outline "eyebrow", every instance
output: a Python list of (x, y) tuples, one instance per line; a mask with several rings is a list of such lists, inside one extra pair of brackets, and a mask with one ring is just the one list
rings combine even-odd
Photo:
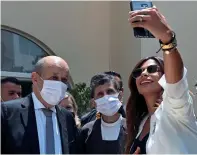
[(115, 92), (115, 89), (111, 88), (107, 89), (107, 91)]

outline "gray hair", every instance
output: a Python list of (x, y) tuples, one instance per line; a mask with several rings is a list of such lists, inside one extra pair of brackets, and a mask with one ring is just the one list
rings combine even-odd
[(45, 59), (43, 58), (39, 59), (41, 60), (37, 60), (39, 61), (35, 64), (33, 72), (37, 72), (39, 74), (43, 73), (42, 72), (43, 67), (45, 63)]

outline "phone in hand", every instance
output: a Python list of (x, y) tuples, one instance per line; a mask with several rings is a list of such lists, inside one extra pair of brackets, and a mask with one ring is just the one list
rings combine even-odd
[[(131, 11), (140, 10), (147, 8), (149, 8), (153, 7), (152, 1), (146, 0), (148, 1), (140, 1), (132, 0), (131, 2), (130, 0), (130, 5)], [(133, 28), (134, 34), (135, 37), (138, 38), (155, 38), (149, 31), (143, 28), (137, 27), (135, 28)], [(138, 22), (137, 20), (136, 22)]]

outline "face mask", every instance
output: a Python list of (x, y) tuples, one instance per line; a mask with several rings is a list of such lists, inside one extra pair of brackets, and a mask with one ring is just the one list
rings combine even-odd
[(61, 81), (45, 80), (44, 79), (43, 87), (40, 93), (42, 97), (48, 104), (52, 105), (56, 106), (55, 105), (59, 104), (61, 100), (65, 97), (65, 94), (67, 90), (67, 85), (61, 82)]
[(122, 104), (119, 99), (118, 96), (118, 94), (114, 94), (116, 95), (106, 95), (103, 97), (96, 100), (95, 101), (97, 106), (96, 107), (97, 111), (104, 115), (108, 116), (112, 116), (117, 113), (120, 108)]

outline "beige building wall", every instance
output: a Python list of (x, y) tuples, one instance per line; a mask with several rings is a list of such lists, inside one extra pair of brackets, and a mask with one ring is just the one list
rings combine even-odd
[[(158, 41), (151, 39), (137, 39), (133, 37), (133, 32), (127, 20), (129, 8), (129, 2), (125, 1), (117, 2), (109, 2), (105, 1), (95, 2), (91, 1), (83, 2), (71, 2), (67, 1), (55, 2), (40, 2), (36, 1), (32, 2), (25, 1), (19, 2), (15, 2), (3, 1), (1, 4), (2, 8), (1, 10), (2, 24), (19, 29), (28, 33), (39, 39), (52, 49), (56, 54), (68, 61), (71, 70), (71, 74), (74, 82), (86, 82), (88, 83), (91, 77), (98, 72), (109, 70), (114, 70), (122, 74), (125, 87), (125, 102), (128, 95), (128, 77), (133, 67), (141, 57), (152, 55), (156, 55), (155, 52), (159, 47)], [(195, 67), (197, 64), (196, 60), (197, 56), (196, 47), (196, 41), (195, 37), (197, 33), (196, 27), (197, 23), (196, 17), (197, 11), (196, 6), (197, 2), (154, 2), (154, 3), (166, 17), (172, 27), (177, 34), (179, 48), (182, 55), (189, 74), (189, 84), (192, 91), (195, 77), (197, 78), (197, 71)]]
[(110, 26), (109, 20), (110, 8), (109, 10), (110, 4), (109, 2), (72, 2), (66, 1), (54, 2), (50, 1), (50, 2), (45, 1), (41, 2), (37, 1), (31, 2), (26, 1), (16, 2), (18, 1), (8, 2), (4, 1), (2, 4), (2, 24), (19, 29), (28, 33), (39, 39), (52, 49), (56, 55), (60, 56), (66, 60), (69, 64), (71, 70), (71, 74), (74, 82), (88, 82), (92, 75), (98, 72), (109, 69), (109, 62)]
[(133, 31), (130, 26), (128, 22), (128, 11), (130, 10), (129, 6), (129, 2), (125, 1), (117, 2), (118, 1), (114, 2), (111, 2), (111, 6), (110, 4), (111, 9), (110, 24), (111, 24), (110, 29), (111, 27), (111, 36), (110, 34), (111, 39), (110, 58), (110, 69), (119, 72), (122, 76), (124, 83), (124, 92), (125, 96), (124, 97), (126, 103), (129, 94), (128, 83), (128, 79), (135, 64), (140, 60), (141, 54), (141, 41), (138, 39), (134, 38), (133, 33)]
[(129, 8), (128, 2), (109, 2), (105, 1), (99, 2), (93, 2), (89, 1), (85, 2), (71, 2), (67, 1), (57, 2), (13, 2), (4, 2), (2, 4), (2, 24), (5, 25), (16, 28), (32, 35), (43, 42), (53, 50), (55, 54), (64, 58), (69, 64), (71, 70), (71, 74), (74, 82), (84, 82), (88, 83), (93, 75), (99, 72), (110, 70), (114, 70), (122, 74), (125, 86), (125, 99), (128, 94), (128, 90), (127, 85), (128, 77), (131, 71), (132, 66), (140, 59), (140, 40), (136, 40), (133, 36), (132, 31), (127, 21)]

